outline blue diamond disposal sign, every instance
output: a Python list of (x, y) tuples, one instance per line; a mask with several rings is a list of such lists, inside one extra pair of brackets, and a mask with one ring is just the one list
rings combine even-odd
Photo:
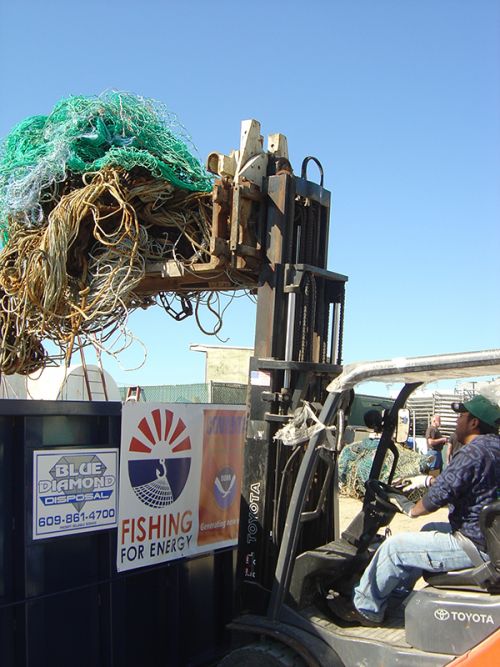
[(33, 498), (33, 539), (39, 539), (111, 528), (117, 526), (117, 490), (118, 448), (97, 450), (81, 449), (38, 450), (34, 451), (33, 468), (34, 489)]

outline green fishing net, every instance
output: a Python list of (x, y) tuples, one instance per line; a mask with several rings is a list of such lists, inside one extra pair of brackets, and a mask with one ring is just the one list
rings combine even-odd
[[(378, 439), (366, 438), (364, 440), (347, 445), (342, 449), (338, 461), (338, 468), (339, 488), (341, 493), (348, 496), (361, 499), (365, 493), (365, 482), (368, 480), (379, 441)], [(401, 445), (397, 445), (399, 456), (394, 478), (406, 478), (427, 472), (430, 460), (428, 456), (420, 454)], [(388, 482), (390, 470), (392, 465), (392, 454), (389, 454), (384, 462), (380, 477), (381, 481)], [(418, 491), (409, 494), (410, 500), (417, 500), (422, 494)]]
[(18, 124), (0, 145), (0, 229), (6, 242), (8, 238), (8, 220), (11, 215), (29, 227), (41, 225), (44, 219), (43, 204), (54, 198), (54, 190), (73, 175), (94, 172), (106, 167), (120, 167), (129, 172), (136, 166), (146, 169), (152, 176), (169, 182), (173, 187), (188, 191), (206, 192), (212, 189), (211, 177), (193, 154), (194, 149), (175, 116), (161, 103), (132, 94), (112, 91), (98, 96), (76, 96), (61, 100), (49, 115), (31, 117)]
[[(0, 145), (0, 236), (4, 244), (0, 252), (0, 374), (33, 373), (52, 360), (69, 362), (75, 350), (88, 346), (115, 356), (133, 340), (126, 324), (130, 311), (155, 305), (155, 291), (142, 290), (147, 265), (171, 261), (183, 271), (211, 261), (210, 244), (212, 179), (195, 155), (193, 145), (174, 115), (158, 102), (128, 93), (110, 92), (94, 97), (76, 96), (60, 101), (48, 116), (33, 116), (18, 124)], [(50, 339), (57, 351), (49, 353), (42, 343)], [(177, 297), (178, 284), (173, 284), (169, 303)], [(201, 293), (196, 295), (196, 304), (203, 304)]]

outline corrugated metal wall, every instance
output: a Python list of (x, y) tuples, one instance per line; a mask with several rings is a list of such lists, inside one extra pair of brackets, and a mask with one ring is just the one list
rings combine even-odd
[(411, 396), (406, 405), (415, 416), (416, 428), (416, 436), (425, 436), (425, 432), (430, 422), (433, 415), (437, 414), (441, 416), (441, 432), (445, 435), (450, 435), (455, 429), (457, 416), (451, 408), (451, 402), (467, 400), (468, 394), (460, 393), (444, 393), (436, 392), (429, 396)]

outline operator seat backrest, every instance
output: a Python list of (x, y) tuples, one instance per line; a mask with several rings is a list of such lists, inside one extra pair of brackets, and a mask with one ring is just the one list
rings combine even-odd
[(486, 542), (486, 551), (494, 568), (500, 572), (500, 500), (496, 500), (482, 509), (480, 516), (480, 527)]
[(465, 569), (439, 573), (424, 572), (424, 579), (430, 585), (436, 588), (442, 588), (494, 593), (500, 593), (500, 499), (486, 506), (481, 510), (479, 522), (481, 530), (485, 538), (486, 546), (486, 552), (490, 559), (483, 563), (477, 563), (471, 567)]

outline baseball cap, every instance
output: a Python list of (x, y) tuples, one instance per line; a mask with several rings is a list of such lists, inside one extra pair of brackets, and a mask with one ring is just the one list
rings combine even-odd
[(493, 427), (498, 426), (498, 422), (500, 419), (500, 407), (481, 395), (479, 393), (470, 400), (463, 403), (459, 402), (454, 402), (450, 405), (454, 411), (458, 413), (468, 412), (485, 423)]

